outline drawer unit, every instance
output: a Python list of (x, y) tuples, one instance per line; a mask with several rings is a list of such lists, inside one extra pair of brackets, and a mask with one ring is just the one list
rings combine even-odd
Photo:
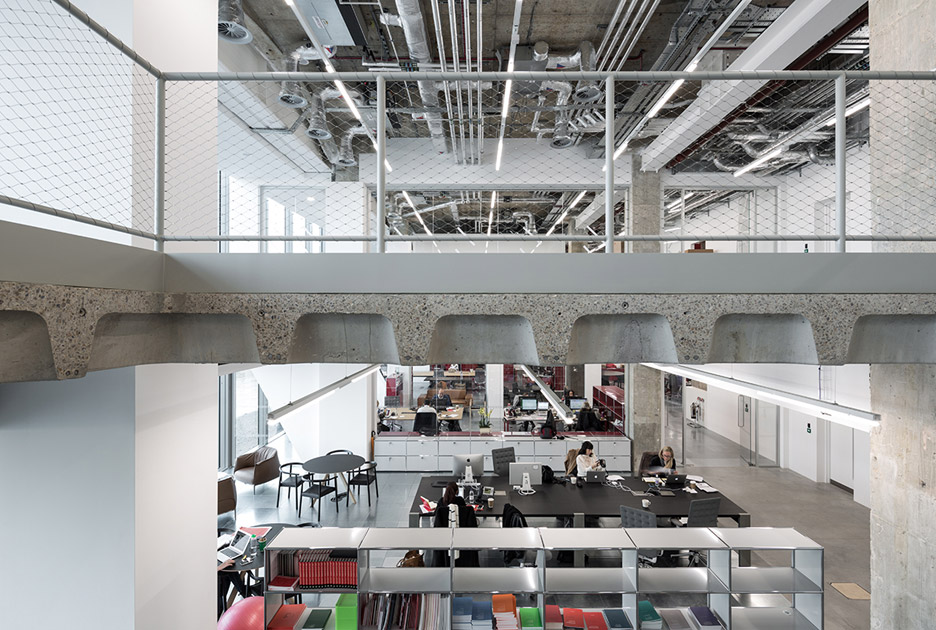
[(377, 463), (378, 471), (382, 472), (391, 471), (398, 471), (402, 472), (407, 470), (406, 465), (406, 457), (401, 455), (399, 456), (386, 456), (376, 455), (375, 460)]
[(407, 452), (407, 444), (408, 440), (402, 439), (379, 439), (375, 439), (375, 456), (405, 455)]
[(406, 457), (406, 470), (409, 472), (426, 472), (438, 470), (438, 456), (434, 455), (410, 455)]
[(565, 471), (564, 466), (564, 457), (552, 456), (547, 457), (539, 457), (535, 460), (551, 467), (555, 474), (564, 474)]
[(611, 456), (609, 457), (604, 457), (607, 466), (607, 470), (614, 472), (631, 472), (631, 460), (630, 456)]
[(630, 440), (624, 439), (601, 439), (593, 442), (600, 457), (630, 456), (631, 450), (631, 444)]
[(544, 440), (542, 439), (534, 443), (534, 453), (538, 456), (557, 456), (561, 455), (563, 459), (569, 449), (575, 447), (580, 447), (580, 443), (568, 440)]
[(519, 440), (515, 441), (504, 441), (504, 447), (512, 446), (514, 447), (516, 456), (531, 456), (535, 454), (534, 445), (534, 440)]
[(453, 469), (453, 457), (450, 455), (441, 455), (441, 453), (438, 457), (438, 470), (444, 472), (451, 472)]
[(538, 461), (536, 457), (532, 455), (518, 455), (515, 459), (519, 462), (534, 462)]
[(419, 455), (428, 455), (437, 456), (439, 443), (436, 439), (412, 439), (407, 441), (406, 446), (406, 453), (408, 456)]

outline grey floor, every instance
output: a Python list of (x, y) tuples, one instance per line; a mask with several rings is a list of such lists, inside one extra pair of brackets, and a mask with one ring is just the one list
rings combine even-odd
[[(869, 510), (853, 501), (850, 494), (831, 485), (815, 483), (795, 473), (775, 468), (749, 468), (738, 456), (736, 444), (703, 429), (690, 430), (686, 437), (686, 471), (700, 475), (752, 515), (752, 526), (793, 527), (825, 547), (825, 629), (830, 630), (863, 630), (870, 627), (870, 601), (849, 600), (829, 586), (829, 582), (853, 582), (870, 591), (869, 542)], [(354, 526), (405, 527), (408, 523), (408, 511), (420, 478), (419, 473), (379, 473), (380, 498), (373, 495), (370, 507), (365, 494), (347, 508), (342, 499), (336, 512), (334, 503), (327, 501), (322, 504), (321, 524), (325, 526)], [(270, 483), (256, 489), (255, 495), (249, 487), (238, 484), (237, 524), (319, 522), (316, 512), (305, 502), (300, 520), (293, 502), (283, 493), (279, 508), (276, 507), (276, 483)], [(753, 565), (788, 564), (789, 557), (754, 554)], [(595, 599), (570, 605), (591, 606), (614, 606), (616, 601), (609, 596), (599, 596)], [(588, 560), (595, 565), (612, 564), (620, 559), (596, 557)], [(219, 524), (231, 526), (232, 516), (219, 517)], [(376, 562), (395, 563), (396, 558), (372, 558)], [(603, 519), (602, 526), (617, 526), (609, 519)], [(500, 526), (490, 518), (483, 526)], [(549, 522), (530, 522), (536, 526), (550, 526)], [(720, 525), (732, 526), (734, 522), (727, 520)], [(675, 436), (667, 429), (667, 440)], [(681, 602), (677, 605), (688, 605), (695, 602)]]

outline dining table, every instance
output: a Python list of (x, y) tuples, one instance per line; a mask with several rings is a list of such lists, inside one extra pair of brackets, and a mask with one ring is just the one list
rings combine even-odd
[[(361, 467), (365, 463), (365, 459), (361, 456), (348, 453), (333, 453), (313, 458), (303, 463), (303, 469), (310, 473), (328, 475), (338, 475), (343, 481), (352, 501), (357, 502), (355, 496), (351, 493), (345, 473), (349, 472)], [(338, 501), (346, 495), (337, 493), (331, 501)]]

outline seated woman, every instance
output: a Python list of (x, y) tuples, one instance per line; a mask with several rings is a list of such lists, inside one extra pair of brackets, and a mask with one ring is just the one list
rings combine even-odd
[(650, 460), (648, 469), (651, 473), (672, 474), (676, 474), (674, 451), (670, 446), (664, 446), (659, 453)]
[[(433, 527), (478, 527), (478, 521), (474, 511), (458, 493), (459, 488), (455, 482), (449, 482), (445, 489), (442, 498), (437, 505), (433, 521)], [(479, 566), (479, 555), (477, 550), (464, 550), (455, 553), (456, 566)], [(449, 556), (447, 551), (436, 550), (427, 552), (427, 565), (436, 567), (449, 566)]]
[(587, 471), (592, 470), (600, 470), (602, 466), (600, 461), (594, 453), (594, 447), (591, 442), (585, 441), (579, 450), (576, 460), (577, 475), (581, 477), (585, 476)]

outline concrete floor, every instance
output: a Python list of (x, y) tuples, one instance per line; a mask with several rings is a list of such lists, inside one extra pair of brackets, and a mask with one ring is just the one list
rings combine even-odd
[[(715, 434), (699, 429), (686, 434), (687, 471), (704, 476), (706, 480), (752, 514), (752, 526), (793, 527), (825, 547), (825, 630), (864, 630), (870, 628), (870, 601), (849, 600), (830, 586), (829, 582), (853, 582), (870, 591), (869, 510), (853, 501), (850, 494), (831, 485), (815, 483), (795, 473), (776, 468), (749, 468), (738, 456), (737, 445)], [(342, 500), (336, 513), (335, 504), (329, 501), (322, 505), (321, 524), (327, 526), (353, 526), (406, 527), (408, 522), (408, 510), (420, 478), (419, 473), (380, 473), (379, 479), (381, 497), (372, 496), (372, 505), (368, 507), (366, 495), (347, 509)], [(249, 488), (239, 484), (237, 525), (246, 525), (268, 522), (297, 523), (319, 520), (306, 501), (299, 520), (293, 503), (283, 494), (279, 509), (276, 508), (276, 483), (257, 488), (255, 496)], [(788, 564), (787, 554), (755, 555), (753, 565)], [(611, 606), (616, 604), (605, 596), (600, 601), (575, 604)], [(396, 558), (374, 558), (378, 562), (395, 563)], [(220, 524), (231, 525), (229, 515), (218, 519)], [(595, 567), (605, 562), (597, 557), (593, 559)], [(496, 522), (489, 520), (484, 526), (498, 526)], [(730, 527), (734, 522), (727, 520), (721, 525)], [(602, 522), (602, 526), (616, 526), (610, 522)], [(531, 523), (541, 527), (550, 523)], [(613, 565), (615, 559), (604, 559)]]

